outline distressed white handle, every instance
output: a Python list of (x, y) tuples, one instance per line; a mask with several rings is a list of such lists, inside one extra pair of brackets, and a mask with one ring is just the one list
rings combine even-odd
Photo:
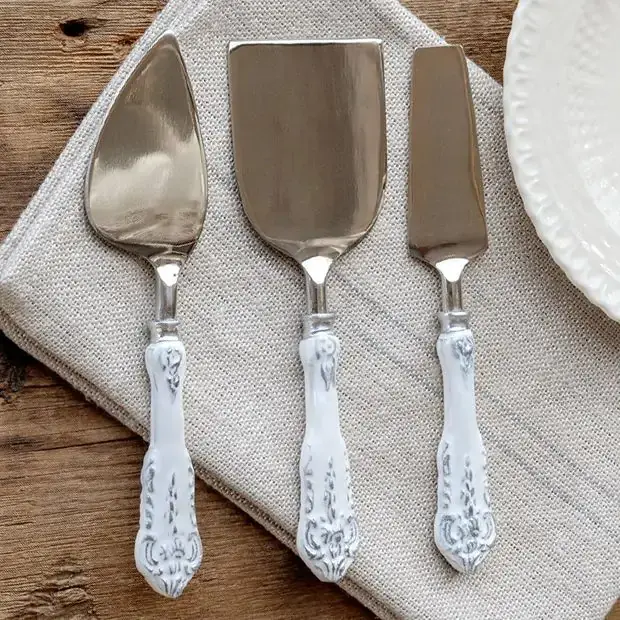
[(441, 553), (456, 570), (466, 573), (473, 572), (485, 559), (495, 540), (495, 526), (488, 489), (486, 466), (486, 454), (476, 418), (474, 379), (474, 342), (472, 332), (468, 329), (440, 334), (437, 349), (443, 373), (445, 413), (443, 433), (437, 456), (437, 463), (439, 475), (437, 513), (435, 519), (435, 542)]
[(135, 559), (137, 568), (152, 588), (159, 593), (170, 598), (179, 597), (199, 566), (202, 558), (202, 547), (196, 524), (194, 493), (195, 489), (194, 471), (184, 440), (184, 424), (182, 406), (182, 388), (185, 369), (185, 348), (179, 340), (163, 340), (149, 345), (145, 354), (146, 365), (151, 382), (151, 441), (144, 460), (141, 478), (142, 486), (140, 512), (140, 527), (135, 544)]
[(340, 427), (336, 377), (340, 346), (338, 338), (330, 332), (320, 332), (301, 341), (300, 346), (300, 355), (305, 374), (306, 426), (300, 462), (301, 490), (300, 517), (297, 538), (297, 549), (300, 557), (321, 581), (336, 582), (342, 578), (353, 561), (358, 547), (359, 539), (357, 522), (354, 514), (351, 496), (348, 458)]

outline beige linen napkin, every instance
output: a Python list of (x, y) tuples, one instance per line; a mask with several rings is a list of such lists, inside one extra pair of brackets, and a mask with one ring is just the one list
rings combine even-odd
[(337, 264), (329, 286), (343, 351), (339, 380), (343, 429), (350, 455), (353, 487), (362, 535), (360, 554), (343, 586), (383, 618), (462, 619), (601, 619), (620, 592), (620, 329), (574, 290), (543, 249), (521, 207), (505, 153), (500, 86), (476, 66), (470, 66), (477, 113), (492, 248), (469, 271), (464, 290), (478, 344), (477, 388), (480, 422), (489, 455), (490, 481), (498, 525), (498, 545), (479, 574), (465, 577), (452, 571), (434, 549), (432, 527), (436, 498), (435, 453), (442, 425), (442, 387), (435, 351), (439, 290), (434, 273), (409, 258), (406, 245), (407, 123), (411, 55), (415, 46), (440, 43), (440, 38), (393, 0), (171, 0), (90, 112), (0, 251), (0, 325), (6, 334), (127, 425), (146, 437), (148, 425), (148, 385), (143, 363), (147, 323), (153, 315), (153, 281), (148, 267), (97, 240), (83, 214), (82, 191), (87, 161), (104, 114), (122, 82), (154, 39), (167, 28), (177, 32), (194, 86), (209, 161), (210, 207), (205, 232), (183, 274), (179, 310), (189, 360), (185, 396), (188, 443), (199, 474), (293, 548), (298, 508), (298, 458), (304, 422), (302, 373), (297, 351), (305, 299), (300, 269), (264, 246), (244, 220), (233, 173), (227, 86), (227, 44), (231, 39), (380, 37), (385, 41), (389, 144), (389, 181), (383, 210), (369, 238)]

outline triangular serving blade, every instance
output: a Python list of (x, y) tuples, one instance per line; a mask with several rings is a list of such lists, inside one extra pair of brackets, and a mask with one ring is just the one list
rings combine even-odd
[(190, 251), (201, 233), (207, 207), (206, 164), (195, 104), (189, 80), (176, 37), (169, 33), (162, 36), (148, 52), (127, 80), (105, 119), (91, 162), (86, 191), (86, 208), (89, 220), (98, 234), (111, 243), (151, 259), (161, 254), (173, 253), (184, 255)]

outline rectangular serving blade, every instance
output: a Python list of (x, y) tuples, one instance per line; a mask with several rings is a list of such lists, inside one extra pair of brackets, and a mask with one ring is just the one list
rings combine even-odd
[(465, 56), (461, 45), (416, 49), (413, 62), (412, 97), (410, 125), (410, 173), (408, 227), (410, 249), (413, 255), (433, 265), (452, 258), (471, 259), (485, 251), (487, 247), (487, 236), (483, 188), (476, 132), (474, 111)]
[(245, 213), (255, 229), (267, 242), (300, 262), (317, 255), (337, 257), (365, 235), (376, 220), (385, 184), (387, 162), (382, 42), (374, 40), (232, 42), (229, 54), (229, 73), (232, 131), (236, 174)]

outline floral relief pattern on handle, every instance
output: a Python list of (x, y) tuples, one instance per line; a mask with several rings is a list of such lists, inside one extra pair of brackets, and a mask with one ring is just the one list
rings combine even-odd
[(300, 515), (297, 538), (297, 549), (300, 557), (321, 581), (336, 582), (343, 578), (354, 559), (359, 545), (359, 530), (352, 503), (349, 463), (345, 444), (340, 429), (336, 377), (340, 347), (338, 339), (330, 332), (321, 332), (303, 339), (300, 345), (300, 356), (304, 367), (306, 396), (306, 431), (303, 443), (300, 463), (301, 495)]
[(475, 353), (473, 336), (470, 329), (440, 334), (437, 346), (443, 376), (445, 413), (443, 433), (437, 455), (438, 479), (438, 497), (435, 521), (435, 543), (448, 562), (459, 572), (470, 573), (475, 571), (485, 559), (494, 544), (496, 532), (488, 486), (486, 453), (476, 419), (474, 378), (475, 366), (474, 361)]
[(156, 592), (171, 598), (179, 597), (200, 565), (202, 557), (202, 546), (196, 523), (195, 506), (195, 479), (194, 472), (184, 440), (184, 428), (182, 406), (182, 386), (185, 369), (185, 351), (181, 341), (159, 341), (148, 346), (146, 353), (146, 364), (151, 382), (151, 442), (145, 457), (141, 478), (142, 485), (140, 517), (140, 526), (135, 545), (135, 559), (137, 568)]

